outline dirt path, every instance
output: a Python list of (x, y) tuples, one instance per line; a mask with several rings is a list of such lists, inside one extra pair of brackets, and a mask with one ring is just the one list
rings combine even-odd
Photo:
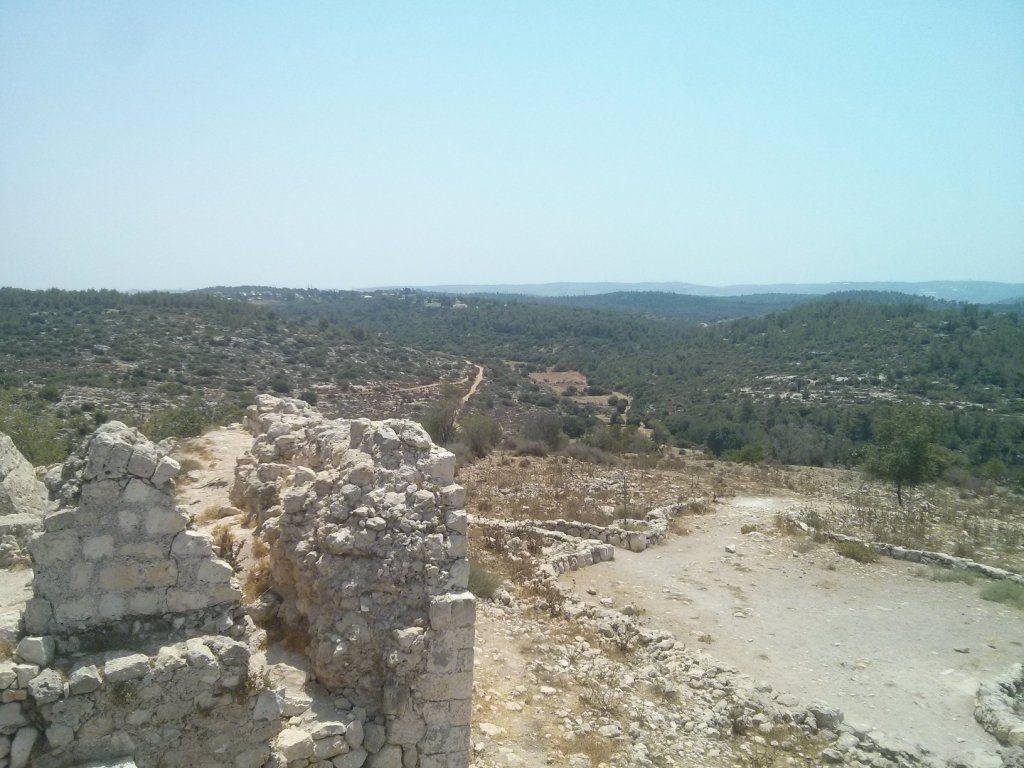
[(476, 393), (484, 378), (484, 367), (479, 364), (475, 364), (477, 372), (469, 389), (460, 402), (460, 407), (465, 406), (468, 402)]
[[(589, 601), (611, 596), (618, 606), (630, 601), (645, 609), (648, 623), (668, 629), (690, 644), (708, 643), (708, 652), (802, 701), (823, 700), (844, 710), (848, 722), (869, 725), (946, 757), (968, 749), (993, 749), (998, 745), (973, 720), (973, 699), (979, 680), (995, 676), (1024, 657), (1024, 612), (979, 599), (978, 586), (934, 582), (920, 576), (923, 567), (889, 560), (863, 565), (837, 555), (831, 547), (775, 533), (772, 524), (776, 510), (793, 509), (797, 500), (772, 497), (738, 497), (719, 504), (714, 514), (694, 519), (690, 536), (670, 538), (664, 545), (639, 554), (616, 550), (616, 560), (566, 576)], [(742, 535), (742, 524), (756, 524), (764, 531)]]

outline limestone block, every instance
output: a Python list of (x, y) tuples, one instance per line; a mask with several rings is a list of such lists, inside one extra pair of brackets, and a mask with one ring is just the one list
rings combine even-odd
[(108, 660), (104, 666), (104, 676), (108, 684), (113, 684), (142, 677), (150, 671), (150, 662), (149, 657), (143, 654), (124, 654)]
[(448, 529), (453, 532), (462, 535), (466, 535), (468, 528), (468, 516), (464, 510), (459, 509), (457, 510), (451, 510), (446, 513), (445, 523)]
[(25, 768), (29, 763), (32, 750), (39, 736), (39, 731), (30, 725), (19, 729), (14, 738), (11, 745), (11, 751), (9, 757), (10, 762), (9, 764), (10, 768)]
[(387, 739), (389, 743), (401, 745), (414, 745), (422, 739), (426, 732), (426, 724), (423, 719), (411, 712), (408, 712), (403, 716), (390, 719), (387, 724)]
[(447, 628), (451, 624), (452, 618), (452, 603), (451, 596), (447, 594), (438, 596), (432, 599), (429, 608), (429, 619), (431, 628), (437, 631), (441, 631)]
[(386, 742), (386, 731), (384, 727), (375, 723), (365, 723), (363, 727), (364, 732), (363, 747), (372, 754), (379, 752)]
[(458, 752), (468, 753), (470, 734), (469, 726), (452, 726), (448, 727), (438, 726), (431, 726), (419, 746), (422, 751), (427, 754)]
[(133, 477), (129, 482), (125, 490), (122, 495), (122, 499), (124, 503), (142, 506), (152, 504), (159, 504), (163, 497), (162, 492), (155, 488), (147, 481)]
[[(18, 638), (22, 636), (23, 627), (22, 616), (22, 611), (16, 610), (9, 610), (4, 613), (0, 613), (0, 643), (11, 645), (17, 642)], [(34, 629), (32, 634), (38, 634), (46, 630)], [(26, 606), (27, 611), (30, 606)], [(45, 621), (43, 625), (45, 628)]]
[(16, 664), (14, 667), (17, 677), (16, 685), (20, 688), (25, 688), (32, 679), (39, 674), (41, 668), (37, 665), (31, 664)]
[(452, 557), (457, 558), (467, 557), (468, 549), (468, 537), (465, 535), (453, 533), (449, 536), (448, 554)]
[(344, 736), (347, 730), (348, 726), (345, 722), (339, 721), (322, 721), (318, 720), (308, 726), (308, 730), (312, 738), (316, 741), (330, 737), (340, 736)]
[(124, 594), (119, 592), (108, 592), (99, 596), (97, 607), (97, 617), (111, 621), (119, 619), (125, 616), (127, 611), (127, 601)]
[(160, 459), (154, 472), (151, 479), (152, 483), (158, 487), (162, 486), (178, 474), (180, 470), (180, 466), (177, 461), (165, 456)]
[(133, 534), (141, 524), (142, 516), (138, 511), (129, 509), (119, 509), (117, 513), (118, 526), (121, 532), (125, 534)]
[(178, 510), (172, 510), (157, 507), (147, 509), (144, 514), (145, 531), (148, 536), (158, 536), (164, 534), (176, 534), (185, 529), (187, 524), (187, 516)]
[(279, 701), (273, 691), (263, 691), (258, 695), (253, 711), (253, 719), (257, 721), (272, 720), (276, 720), (281, 714)]
[(222, 560), (208, 560), (201, 563), (197, 572), (197, 577), (199, 581), (207, 584), (228, 584), (235, 573), (229, 564)]
[(121, 495), (122, 485), (115, 479), (106, 479), (86, 483), (81, 487), (80, 502), (80, 509), (78, 514), (73, 515), (75, 524), (80, 527), (84, 519), (94, 515), (95, 511), (112, 507), (117, 504)]
[(86, 560), (97, 560), (109, 557), (113, 554), (114, 546), (114, 540), (112, 535), (104, 534), (104, 535), (88, 537), (83, 540), (82, 545), (82, 552)]
[(75, 669), (71, 672), (68, 682), (70, 695), (79, 695), (89, 693), (96, 690), (101, 686), (102, 682), (98, 669), (95, 665), (87, 665)]
[(402, 755), (402, 747), (392, 744), (387, 744), (378, 752), (369, 756), (365, 764), (369, 768), (403, 768)]
[(47, 741), (51, 749), (59, 749), (68, 745), (74, 740), (74, 731), (71, 727), (59, 723), (55, 723), (47, 728), (45, 733)]
[(12, 662), (0, 662), (0, 690), (9, 688), (16, 683), (17, 675)]
[(345, 734), (346, 740), (352, 749), (356, 750), (362, 745), (364, 738), (364, 730), (362, 721), (357, 719), (350, 723), (347, 728)]
[(306, 759), (314, 755), (314, 741), (307, 731), (296, 728), (287, 728), (281, 731), (274, 743), (275, 750), (287, 761)]
[(335, 768), (361, 768), (365, 763), (368, 757), (367, 751), (360, 746), (347, 753), (336, 758), (332, 761)]
[(453, 484), (456, 461), (455, 454), (440, 448), (434, 448), (426, 458), (422, 459), (418, 466), (431, 481), (440, 486), (445, 487)]
[(317, 760), (327, 760), (350, 751), (343, 734), (323, 737), (314, 740), (314, 747), (313, 758)]
[(182, 612), (201, 609), (206, 607), (211, 604), (209, 595), (204, 592), (173, 588), (166, 591), (167, 607), (170, 612)]
[(28, 724), (28, 720), (19, 703), (15, 701), (8, 704), (0, 704), (0, 732), (7, 733), (13, 733), (15, 729)]
[(51, 703), (60, 699), (64, 692), (64, 682), (60, 673), (54, 669), (45, 669), (29, 682), (28, 689), (29, 694), (40, 705)]
[(55, 649), (55, 643), (53, 638), (48, 636), (34, 637), (30, 636), (22, 639), (18, 644), (16, 651), (17, 655), (25, 662), (43, 667), (49, 666), (54, 657)]
[(472, 627), (475, 621), (475, 598), (471, 592), (464, 592), (451, 595), (452, 627)]
[(135, 445), (131, 456), (127, 465), (127, 471), (132, 474), (147, 480), (151, 478), (158, 464), (160, 456), (156, 446), (148, 442), (142, 442)]
[(212, 556), (212, 539), (207, 535), (198, 531), (184, 530), (176, 535), (172, 543), (171, 554), (176, 557), (207, 557)]
[(467, 590), (469, 577), (469, 562), (465, 559), (461, 559), (452, 563), (449, 570), (449, 575), (445, 587), (450, 590), (457, 591)]
[(71, 624), (88, 621), (96, 611), (96, 600), (90, 597), (82, 597), (82, 598), (61, 603), (54, 609), (54, 619), (58, 622), (64, 624)]
[(463, 508), (465, 503), (466, 491), (462, 486), (456, 484), (452, 484), (441, 488), (439, 495), (439, 501), (443, 507), (450, 510)]
[(165, 612), (166, 604), (166, 594), (164, 589), (143, 589), (127, 593), (127, 611), (129, 615), (147, 616)]
[(81, 546), (77, 532), (73, 530), (65, 530), (51, 533), (46, 533), (31, 541), (29, 545), (30, 552), (35, 563), (44, 566), (57, 566), (77, 561)]
[(448, 722), (452, 725), (456, 725), (469, 726), (471, 722), (472, 710), (472, 701), (470, 697), (459, 699), (453, 699), (448, 703), (450, 718)]

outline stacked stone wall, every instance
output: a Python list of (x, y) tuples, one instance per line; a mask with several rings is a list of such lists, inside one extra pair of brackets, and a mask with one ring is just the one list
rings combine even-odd
[(48, 505), (46, 487), (36, 478), (34, 468), (20, 453), (8, 435), (0, 433), (0, 569), (27, 565), (30, 561), (27, 546), (29, 539), (41, 529), (43, 517)]
[(468, 586), (467, 527), (463, 489), (453, 483), (455, 456), (433, 445), (423, 428), (410, 421), (325, 420), (315, 409), (298, 400), (261, 397), (245, 419), (256, 437), (251, 456), (239, 461), (232, 498), (258, 518), (258, 534), (269, 545), (271, 593), (263, 598), (263, 618), (276, 612), (276, 621), (293, 631), (304, 630), (308, 656), (317, 682), (385, 721), (385, 743), (366, 762), (373, 766), (456, 768), (468, 765), (475, 605)]
[(226, 614), (238, 603), (241, 595), (228, 563), (213, 557), (210, 537), (188, 529), (188, 514), (175, 506), (172, 480), (179, 468), (177, 463), (139, 433), (116, 421), (101, 427), (75, 456), (69, 459), (54, 490), (60, 506), (44, 518), (44, 531), (30, 543), (34, 572), (34, 596), (26, 607), (25, 624), (29, 634), (55, 636), (61, 646), (73, 651), (87, 637), (102, 638), (109, 634), (138, 635), (140, 620), (156, 629), (170, 628), (180, 614), (191, 614), (200, 626), (219, 614), (222, 631), (231, 623)]

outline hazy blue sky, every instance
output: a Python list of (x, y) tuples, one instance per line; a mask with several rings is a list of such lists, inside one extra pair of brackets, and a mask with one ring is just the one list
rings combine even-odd
[(381, 284), (619, 280), (712, 283), (855, 280), (988, 279), (1024, 282), (1024, 2), (971, 0), (915, 2), (494, 2), (24, 2), (0, 0), (0, 286), (175, 288), (248, 283), (345, 288)]

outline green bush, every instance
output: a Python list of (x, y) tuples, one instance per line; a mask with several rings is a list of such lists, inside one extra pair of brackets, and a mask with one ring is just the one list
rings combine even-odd
[(957, 583), (974, 584), (978, 577), (974, 572), (958, 568), (952, 568), (932, 567), (928, 573), (928, 578), (933, 581), (945, 583)]
[(458, 439), (466, 445), (471, 453), (478, 458), (486, 456), (494, 446), (498, 444), (501, 439), (502, 431), (497, 422), (482, 414), (475, 413), (465, 416), (459, 425), (457, 433)]
[(878, 562), (879, 558), (875, 550), (868, 545), (860, 542), (840, 542), (835, 545), (835, 549), (838, 554), (861, 563), (873, 563)]
[(480, 599), (491, 599), (503, 581), (501, 578), (474, 561), (470, 559), (470, 569), (468, 583), (468, 588), (470, 592)]
[(1007, 580), (989, 582), (982, 589), (980, 595), (984, 600), (1006, 604), (1024, 611), (1024, 586)]
[(169, 437), (194, 437), (202, 434), (212, 427), (240, 420), (244, 414), (244, 406), (238, 402), (226, 402), (206, 403), (199, 399), (194, 399), (181, 406), (159, 411), (145, 420), (140, 429), (150, 440), (159, 441)]
[(62, 461), (66, 458), (70, 447), (68, 439), (59, 432), (59, 420), (51, 414), (32, 410), (26, 402), (11, 394), (0, 393), (0, 431), (8, 435), (16, 447), (32, 465), (46, 465)]

